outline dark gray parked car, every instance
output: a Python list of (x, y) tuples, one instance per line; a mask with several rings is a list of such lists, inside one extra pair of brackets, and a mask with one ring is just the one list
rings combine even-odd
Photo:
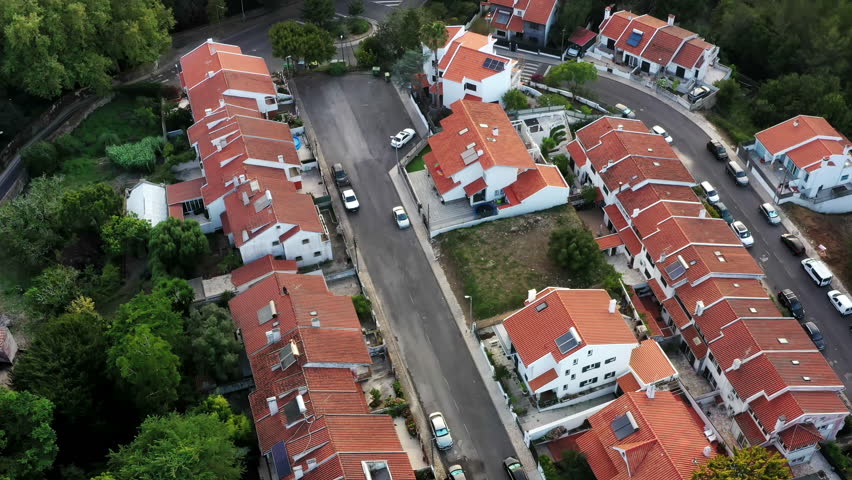
[(338, 186), (347, 186), (351, 185), (349, 177), (340, 163), (333, 164), (332, 170), (335, 183)]

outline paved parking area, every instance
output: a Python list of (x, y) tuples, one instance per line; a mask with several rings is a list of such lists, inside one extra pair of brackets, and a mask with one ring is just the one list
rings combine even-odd
[[(461, 463), (471, 479), (494, 479), (502, 477), (501, 460), (515, 451), (473, 361), (426, 257), (412, 230), (399, 231), (392, 219), (391, 208), (401, 202), (387, 172), (396, 163), (396, 155), (389, 145), (389, 137), (403, 128), (412, 126), (398, 95), (392, 86), (372, 76), (353, 74), (338, 78), (320, 74), (296, 79), (296, 87), (327, 163), (341, 162), (347, 170), (361, 205), (360, 211), (349, 216), (362, 261), (367, 267), (385, 307), (385, 313), (396, 336), (426, 412), (441, 410), (446, 417), (456, 444), (443, 455), (446, 464)], [(410, 145), (398, 153), (402, 158)]]

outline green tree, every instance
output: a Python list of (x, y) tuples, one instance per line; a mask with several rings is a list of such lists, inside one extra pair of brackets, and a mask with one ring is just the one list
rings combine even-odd
[(393, 82), (400, 86), (408, 86), (416, 81), (416, 76), (422, 72), (423, 65), (428, 55), (419, 50), (407, 50), (393, 65), (391, 72)]
[(372, 312), (372, 304), (370, 300), (363, 295), (360, 294), (352, 297), (352, 301), (357, 315), (362, 319), (370, 319)]
[(292, 57), (296, 60), (302, 60), (307, 63), (316, 62), (324, 62), (334, 57), (336, 50), (333, 39), (330, 33), (312, 24), (301, 25), (293, 21), (278, 22), (271, 27), (268, 33), (274, 56), (282, 58)]
[(55, 259), (55, 250), (63, 244), (64, 238), (59, 227), (61, 223), (61, 204), (60, 199), (64, 188), (62, 179), (55, 177), (41, 177), (32, 180), (26, 193), (18, 196), (0, 206), (0, 245), (0, 258), (8, 262), (27, 268), (37, 268)]
[(138, 218), (133, 212), (125, 216), (113, 216), (101, 227), (101, 238), (104, 243), (103, 249), (110, 255), (116, 257), (127, 254), (138, 256), (144, 254), (146, 248), (150, 237), (151, 225), (149, 221)]
[(381, 45), (386, 54), (381, 63), (390, 65), (410, 50), (422, 51), (420, 34), (422, 26), (426, 21), (423, 13), (417, 9), (396, 9), (380, 24), (375, 37), (377, 42)]
[[(420, 34), (424, 45), (432, 51), (434, 58), (433, 62), (437, 70), (438, 60), (438, 56), (437, 51), (446, 45), (448, 38), (448, 33), (444, 24), (438, 21), (427, 23), (422, 26)], [(433, 92), (432, 97), (433, 105), (438, 106), (438, 94)]]
[(563, 478), (574, 480), (595, 480), (595, 476), (589, 465), (584, 453), (573, 450), (567, 450), (562, 452), (562, 459), (556, 463), (558, 469)]
[(603, 256), (591, 232), (583, 228), (575, 227), (563, 227), (552, 232), (550, 237), (548, 254), (553, 262), (558, 266), (567, 270), (571, 275), (575, 285), (583, 288), (591, 286), (603, 278), (607, 265)]
[(120, 306), (114, 317), (110, 332), (113, 339), (117, 339), (132, 332), (136, 327), (145, 325), (156, 335), (164, 339), (174, 346), (180, 342), (184, 328), (183, 320), (180, 314), (173, 310), (173, 299), (162, 291), (149, 294), (139, 293), (128, 302)]
[(355, 53), (358, 65), (363, 66), (386, 66), (388, 59), (388, 53), (382, 44), (375, 36), (371, 36), (360, 42)]
[(335, 15), (335, 10), (333, 0), (305, 0), (302, 12), (302, 17), (306, 22), (311, 23), (321, 28), (325, 29), (329, 28)]
[(503, 106), (506, 111), (515, 111), (529, 108), (529, 100), (527, 96), (517, 88), (514, 88), (507, 91), (503, 96), (501, 100)]
[(561, 480), (562, 478), (551, 458), (545, 455), (540, 455), (538, 461), (539, 459), (539, 464), (543, 472), (545, 480)]
[(209, 244), (198, 223), (193, 220), (183, 221), (170, 217), (153, 228), (148, 245), (149, 257), (149, 263), (153, 275), (158, 276), (163, 274), (180, 277), (191, 274), (194, 270), (199, 260), (209, 252)]
[(31, 286), (24, 294), (25, 301), (29, 311), (39, 316), (50, 316), (62, 313), (73, 300), (82, 294), (82, 288), (80, 284), (80, 272), (74, 268), (62, 265), (56, 265), (47, 268), (34, 278)]
[(227, 400), (221, 395), (211, 395), (206, 398), (197, 406), (191, 410), (191, 414), (204, 414), (211, 415), (218, 419), (225, 427), (230, 437), (238, 447), (253, 447), (256, 443), (252, 422), (243, 414), (236, 412)]
[(110, 57), (117, 62), (120, 68), (133, 66), (155, 61), (171, 47), (171, 37), (169, 31), (174, 25), (174, 19), (171, 12), (163, 6), (159, 0), (111, 0), (112, 14), (105, 36), (109, 43), (105, 45)]
[(54, 406), (51, 401), (28, 392), (16, 392), (0, 386), (0, 461), (0, 478), (22, 480), (43, 478), (44, 472), (51, 467), (57, 454), (56, 435), (51, 425)]
[(152, 295), (161, 297), (165, 299), (170, 303), (171, 309), (184, 315), (188, 314), (190, 305), (195, 301), (195, 292), (191, 285), (184, 279), (170, 277), (159, 279), (154, 288)]
[(365, 8), (363, 0), (351, 0), (348, 5), (348, 14), (355, 17), (363, 15)]
[(564, 82), (568, 84), (569, 88), (572, 93), (580, 91), (578, 90), (583, 84), (597, 79), (597, 70), (593, 64), (586, 62), (568, 61), (551, 68), (545, 79), (548, 84), (558, 85)]
[(227, 6), (225, 0), (208, 0), (207, 5), (207, 16), (209, 23), (214, 24), (218, 24), (226, 17), (227, 13)]
[(135, 405), (141, 413), (160, 413), (168, 411), (178, 398), (178, 388), (181, 380), (179, 357), (173, 353), (172, 347), (167, 341), (152, 333), (151, 326), (143, 324), (136, 327), (129, 333), (120, 337), (113, 347), (109, 348), (109, 364), (113, 367), (122, 388), (133, 396)]
[(33, 178), (45, 175), (51, 175), (57, 172), (61, 167), (61, 161), (56, 147), (51, 143), (45, 141), (41, 141), (32, 145), (21, 152), (21, 157), (28, 174)]
[(791, 73), (768, 81), (761, 86), (754, 107), (753, 115), (758, 125), (771, 125), (776, 124), (800, 114), (823, 116), (836, 128), (842, 131), (852, 131), (852, 114), (843, 95), (839, 93), (842, 89), (840, 81), (837, 77), (826, 75), (816, 75)]
[(706, 464), (700, 466), (692, 475), (692, 480), (788, 480), (793, 477), (787, 464), (787, 460), (776, 452), (770, 452), (762, 446), (738, 449), (733, 456), (719, 455), (713, 458)]
[(62, 215), (67, 223), (67, 227), (72, 231), (93, 231), (98, 232), (105, 223), (113, 216), (120, 215), (123, 209), (123, 199), (108, 183), (99, 183), (94, 185), (86, 186), (76, 190), (66, 191), (61, 197)]
[(244, 453), (235, 446), (227, 428), (215, 416), (206, 414), (182, 415), (173, 413), (160, 417), (148, 417), (141, 426), (139, 433), (131, 443), (110, 454), (109, 473), (115, 480), (136, 480), (140, 479), (181, 480), (190, 478), (200, 480), (239, 480), (243, 471), (242, 462)]
[(224, 382), (237, 377), (239, 370), (239, 357), (242, 347), (234, 333), (234, 328), (229, 311), (214, 304), (207, 304), (200, 308), (192, 310), (187, 321), (187, 334), (191, 359), (198, 373), (211, 376), (218, 382)]

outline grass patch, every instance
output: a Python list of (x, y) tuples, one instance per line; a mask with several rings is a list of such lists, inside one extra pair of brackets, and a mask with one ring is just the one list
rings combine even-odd
[(105, 158), (79, 157), (65, 161), (62, 167), (62, 173), (71, 188), (76, 188), (101, 182), (107, 182), (115, 178), (120, 172)]
[(418, 171), (425, 170), (424, 156), (431, 152), (431, 147), (427, 144), (418, 154), (412, 161), (407, 164), (405, 168), (408, 173), (412, 173)]
[(140, 107), (135, 97), (119, 94), (111, 101), (93, 112), (71, 133), (85, 144), (84, 153), (89, 156), (97, 157), (102, 155), (104, 151), (102, 140), (103, 135), (115, 135), (119, 144), (136, 141), (148, 136), (158, 136), (162, 134), (160, 122), (147, 126), (143, 126), (133, 121), (134, 117), (134, 110)]
[(448, 232), (438, 237), (442, 264), (461, 302), (465, 303), (463, 295), (473, 296), (474, 317), (478, 319), (487, 318), (521, 307), (529, 289), (540, 290), (548, 286), (571, 286), (571, 279), (567, 273), (552, 263), (546, 254), (550, 232), (556, 228), (569, 225), (583, 226), (572, 206), (560, 206), (549, 210), (516, 217), (488, 222), (477, 226)]

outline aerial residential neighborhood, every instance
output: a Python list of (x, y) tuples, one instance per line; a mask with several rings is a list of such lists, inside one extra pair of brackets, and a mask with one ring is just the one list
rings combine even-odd
[(841, 29), (852, 8), (836, 0), (809, 5), (744, 1), (601, 2), (572, 0), (143, 0), (74, 3), (14, 0), (0, 4), (0, 365), (0, 479), (445, 480), (477, 479), (834, 480), (852, 479), (851, 350), (852, 214), (852, 64), (842, 61), (852, 45)]

